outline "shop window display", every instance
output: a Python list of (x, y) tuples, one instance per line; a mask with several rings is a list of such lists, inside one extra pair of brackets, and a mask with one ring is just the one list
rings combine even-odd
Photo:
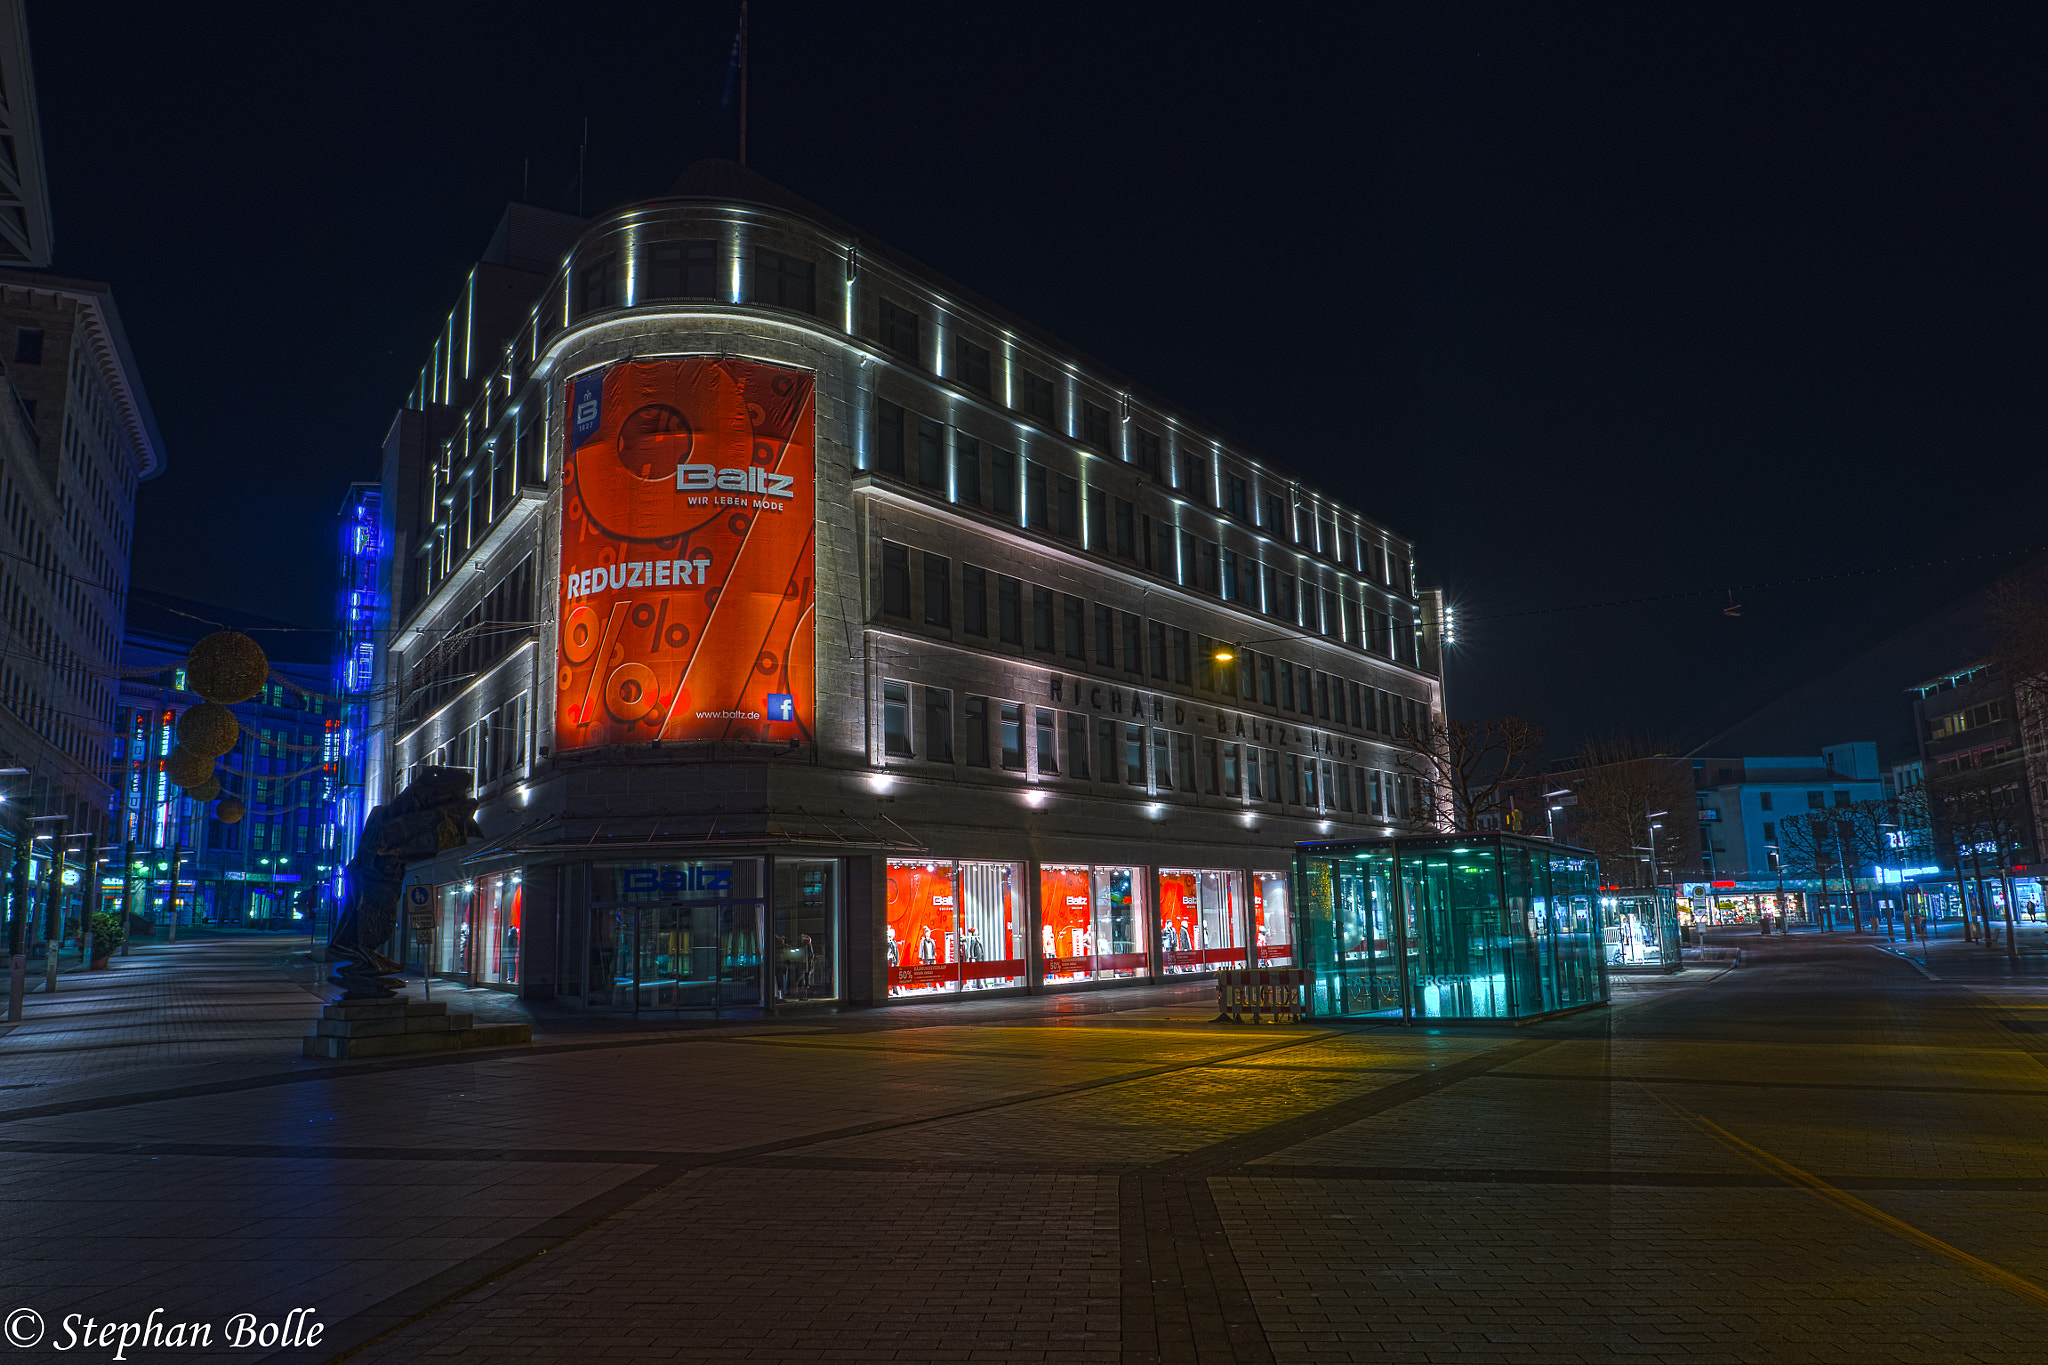
[(1137, 894), (1140, 878), (1139, 869), (1126, 867), (1095, 867), (1093, 875), (1093, 936), (1096, 954), (1096, 979), (1133, 978), (1149, 974), (1148, 954), (1143, 931), (1143, 905)]
[(1040, 878), (1040, 959), (1043, 980), (1049, 983), (1094, 979), (1095, 972), (1094, 921), (1090, 866), (1042, 864)]
[(437, 894), (438, 910), (433, 959), (426, 967), (434, 975), (468, 979), (472, 973), (473, 926), (470, 913), (473, 893), (469, 883), (455, 883), (440, 887)]
[(592, 1006), (635, 1009), (704, 1008), (760, 1004), (765, 975), (763, 868), (759, 858), (653, 863), (593, 863), (585, 999)]
[(1287, 873), (1255, 872), (1252, 876), (1252, 935), (1256, 950), (1256, 965), (1263, 967), (1285, 967), (1294, 965), (1293, 938)]
[(890, 860), (887, 871), (887, 917), (885, 939), (891, 998), (1023, 985), (1026, 977), (1024, 921), (1019, 895), (1020, 869), (1013, 863)]
[(777, 859), (774, 865), (774, 920), (771, 973), (774, 1000), (795, 1002), (836, 999), (838, 995), (838, 861), (833, 859)]
[(1158, 911), (1162, 971), (1167, 974), (1185, 974), (1246, 965), (1240, 872), (1184, 869), (1161, 869), (1159, 876)]
[(472, 904), (475, 929), (476, 980), (484, 984), (513, 985), (520, 981), (520, 943), (522, 928), (523, 892), (522, 874), (516, 871), (490, 874), (476, 878)]

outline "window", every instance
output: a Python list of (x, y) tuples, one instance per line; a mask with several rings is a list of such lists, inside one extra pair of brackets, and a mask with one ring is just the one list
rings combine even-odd
[(1259, 700), (1264, 704), (1270, 706), (1275, 704), (1275, 684), (1274, 661), (1271, 656), (1259, 655), (1258, 660), (1259, 684)]
[(1234, 797), (1239, 795), (1239, 745), (1233, 742), (1225, 742), (1222, 747), (1222, 795)]
[(1331, 718), (1329, 676), (1319, 673), (1314, 675), (1315, 685), (1316, 715), (1321, 719), (1327, 720)]
[(1069, 595), (1062, 595), (1064, 656), (1084, 663), (1086, 659), (1086, 604), (1079, 598)]
[(1839, 807), (1845, 807), (1852, 804), (1852, 793), (1846, 789), (1836, 789), (1834, 793), (1834, 806)]
[(948, 689), (926, 687), (924, 691), (925, 711), (925, 757), (931, 761), (950, 764), (954, 761), (952, 715), (952, 692)]
[(1173, 789), (1172, 768), (1169, 731), (1155, 728), (1152, 732), (1155, 790), (1168, 791)]
[(914, 312), (883, 298), (880, 302), (880, 341), (882, 346), (908, 359), (917, 360), (919, 341), (919, 316)]
[(1279, 754), (1273, 750), (1265, 750), (1263, 754), (1263, 764), (1267, 794), (1267, 798), (1275, 803), (1282, 802), (1279, 771)]
[(1113, 452), (1111, 414), (1107, 409), (1085, 400), (1082, 405), (1082, 441), (1102, 452)]
[[(1319, 807), (1322, 803), (1319, 797), (1319, 790), (1317, 781), (1318, 761), (1312, 758), (1305, 758), (1302, 763), (1304, 775), (1304, 804), (1312, 808)], [(1325, 780), (1328, 776), (1328, 764), (1323, 764)]]
[(990, 455), (991, 481), (991, 509), (999, 516), (1014, 518), (1017, 512), (1017, 482), (1014, 453), (996, 449)]
[(1286, 804), (1295, 805), (1302, 805), (1302, 790), (1300, 774), (1300, 759), (1295, 755), (1290, 754), (1287, 758), (1287, 771)]
[(982, 505), (981, 472), (981, 445), (978, 439), (955, 431), (954, 437), (954, 457), (955, 501), (978, 506)]
[(1335, 722), (1339, 724), (1348, 724), (1345, 703), (1345, 683), (1343, 679), (1329, 678), (1331, 708)]
[(624, 277), (618, 254), (614, 252), (598, 256), (577, 271), (576, 312), (578, 316), (597, 311), (624, 306), (623, 289)]
[(1291, 623), (1299, 623), (1299, 615), (1297, 601), (1297, 580), (1292, 574), (1279, 574), (1279, 599), (1278, 614)]
[(1100, 554), (1107, 550), (1106, 520), (1106, 502), (1102, 490), (1093, 486), (1086, 488), (1084, 509), (1085, 521), (1085, 539), (1087, 546)]
[(951, 626), (950, 597), (950, 559), (926, 553), (923, 557), (924, 620), (926, 624), (947, 627)]
[(883, 708), (885, 752), (888, 756), (911, 757), (909, 691), (908, 683), (885, 680), (883, 688)]
[(1190, 684), (1192, 671), (1191, 660), (1190, 635), (1187, 630), (1176, 628), (1172, 630), (1171, 646), (1172, 654), (1172, 681), (1183, 686)]
[(1102, 775), (1100, 781), (1115, 782), (1119, 766), (1117, 723), (1108, 719), (1099, 719), (1097, 723), (1099, 770)]
[[(1351, 725), (1371, 728), (1372, 717), (1369, 709), (1362, 709), (1360, 684), (1353, 682), (1349, 684)], [(1371, 689), (1364, 689), (1365, 707), (1369, 708)]]
[(1777, 840), (1777, 830), (1775, 822), (1762, 822), (1762, 838), (1766, 844), (1775, 844)]
[(1760, 793), (1760, 809), (1765, 812), (1773, 812), (1773, 793), (1767, 790)]
[(969, 766), (987, 768), (990, 764), (990, 754), (988, 720), (988, 698), (970, 695), (966, 698), (964, 708), (967, 749), (966, 761)]
[(905, 472), (905, 414), (900, 406), (885, 400), (878, 400), (875, 467), (881, 471), (901, 477)]
[(1068, 763), (1068, 775), (1080, 779), (1089, 778), (1089, 740), (1088, 717), (1078, 713), (1068, 713), (1066, 718)]
[(1054, 422), (1054, 388), (1051, 380), (1025, 371), (1022, 376), (1023, 409), (1033, 418), (1048, 425)]
[(1026, 460), (1026, 524), (1028, 528), (1042, 531), (1048, 529), (1048, 471), (1044, 466), (1034, 461)]
[(917, 466), (919, 483), (927, 487), (940, 488), (945, 486), (944, 450), (945, 430), (939, 423), (920, 417), (918, 421), (918, 445)]
[(986, 574), (979, 566), (962, 565), (963, 629), (968, 635), (987, 638)]
[(1065, 475), (1057, 475), (1055, 481), (1055, 530), (1060, 536), (1072, 538), (1079, 536), (1079, 489), (1075, 478)]
[(1219, 546), (1213, 542), (1202, 542), (1200, 547), (1198, 588), (1212, 594), (1220, 593), (1219, 572)]
[(1263, 502), (1264, 512), (1262, 529), (1272, 535), (1281, 535), (1285, 516), (1285, 502), (1278, 494), (1269, 493), (1264, 496)]
[(1045, 708), (1035, 708), (1035, 738), (1038, 773), (1042, 775), (1058, 775), (1060, 771), (1057, 756), (1057, 725), (1055, 712)]
[(1050, 653), (1055, 649), (1053, 595), (1050, 589), (1034, 585), (1032, 599), (1033, 621), (1033, 648)]
[(1176, 552), (1177, 536), (1173, 525), (1164, 521), (1157, 523), (1156, 534), (1157, 554), (1155, 562), (1158, 572), (1170, 579), (1179, 580), (1177, 569), (1178, 557)]
[(1176, 732), (1173, 737), (1174, 753), (1174, 765), (1181, 789), (1193, 793), (1197, 781), (1196, 772), (1194, 735)]
[(1248, 488), (1245, 478), (1237, 475), (1228, 475), (1225, 480), (1226, 510), (1229, 514), (1241, 520), (1249, 520)]
[(1806, 795), (1808, 809), (1813, 810), (1823, 809), (1825, 805), (1825, 793), (1818, 791), (1808, 791)]
[(1244, 596), (1240, 581), (1240, 561), (1237, 551), (1226, 549), (1222, 551), (1221, 594), (1226, 601), (1235, 601), (1242, 600)]
[[(814, 313), (814, 284), (815, 268), (811, 262), (756, 247), (753, 254), (750, 296), (757, 304), (807, 313)], [(913, 349), (915, 335), (913, 318)]]
[(1140, 618), (1131, 613), (1121, 613), (1122, 648), (1125, 671), (1139, 675), (1143, 674), (1143, 657)]
[(1022, 705), (1018, 703), (1000, 703), (1001, 762), (1005, 769), (1021, 771), (1025, 768)]
[(1212, 738), (1204, 737), (1201, 744), (1201, 762), (1202, 788), (1205, 793), (1211, 795), (1220, 794), (1220, 775), (1218, 761), (1217, 742)]
[(44, 335), (44, 329), (20, 328), (17, 333), (17, 343), (15, 351), (15, 362), (23, 364), (41, 364)]
[(1153, 678), (1164, 680), (1168, 675), (1166, 639), (1166, 628), (1162, 622), (1150, 621), (1147, 625), (1147, 635), (1150, 658), (1150, 673)]
[(999, 631), (1001, 642), (1019, 645), (1023, 645), (1021, 584), (1018, 580), (1005, 576), (998, 576), (999, 615)]
[(1133, 441), (1134, 461), (1140, 469), (1156, 479), (1160, 475), (1161, 439), (1157, 434), (1141, 429), (1135, 429)]
[(1144, 736), (1144, 727), (1128, 723), (1124, 728), (1124, 740), (1126, 780), (1129, 785), (1144, 787), (1147, 781)]
[(651, 250), (648, 297), (654, 299), (690, 298), (705, 299), (716, 297), (717, 243), (710, 241), (689, 241), (656, 244)]
[(1281, 710), (1295, 711), (1294, 676), (1293, 664), (1282, 660), (1279, 664), (1280, 701)]
[(955, 380), (964, 386), (987, 395), (991, 388), (990, 352), (985, 348), (976, 345), (964, 337), (955, 336)]
[(1135, 509), (1130, 501), (1119, 498), (1114, 501), (1114, 552), (1118, 556), (1134, 560), (1137, 556), (1135, 530)]
[(883, 541), (883, 610), (885, 614), (907, 618), (910, 614), (910, 585), (907, 548), (895, 543)]
[(1253, 799), (1265, 800), (1261, 777), (1260, 750), (1246, 745), (1245, 754), (1245, 770), (1248, 796)]

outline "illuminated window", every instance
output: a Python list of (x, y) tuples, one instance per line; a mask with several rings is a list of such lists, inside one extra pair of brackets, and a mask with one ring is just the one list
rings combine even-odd
[(1058, 775), (1056, 712), (1045, 708), (1035, 708), (1035, 738), (1038, 772), (1043, 775)]
[(1007, 769), (1021, 771), (1025, 768), (1022, 705), (1017, 703), (1002, 703), (1000, 707), (1000, 727), (1002, 766)]
[(910, 731), (909, 688), (907, 683), (885, 680), (883, 690), (883, 709), (885, 753), (891, 756), (908, 757), (912, 755)]

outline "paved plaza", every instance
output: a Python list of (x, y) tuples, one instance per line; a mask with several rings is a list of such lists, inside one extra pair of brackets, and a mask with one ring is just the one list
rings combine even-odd
[[(1614, 1007), (1520, 1029), (1216, 1025), (1207, 985), (761, 1018), (597, 1021), (536, 1007), (533, 1047), (349, 1064), (299, 1058), (320, 998), (303, 939), (209, 939), (140, 948), (109, 973), (69, 975), (0, 1038), (0, 1274), (5, 1310), (34, 1309), (47, 1331), (25, 1360), (54, 1349), (66, 1321), (213, 1323), (212, 1349), (131, 1345), (125, 1360), (450, 1361), (2042, 1361), (2048, 1343), (2048, 955), (2008, 961), (1971, 945), (1806, 936), (1740, 939), (1742, 967), (1618, 982)], [(312, 1347), (222, 1349), (229, 1318), (288, 1323), (319, 1325)], [(518, 1001), (436, 987), (481, 1022), (530, 1017)], [(93, 1345), (52, 1359), (111, 1360), (117, 1347)]]

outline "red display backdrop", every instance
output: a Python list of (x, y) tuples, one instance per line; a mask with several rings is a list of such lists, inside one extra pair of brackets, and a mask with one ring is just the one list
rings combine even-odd
[(954, 987), (960, 971), (952, 953), (957, 907), (957, 897), (951, 863), (922, 864), (891, 861), (887, 869), (887, 930), (888, 974), (890, 989)]
[(624, 363), (569, 381), (570, 435), (564, 467), (556, 733), (558, 749), (654, 740), (813, 740), (815, 721), (815, 542), (814, 377), (806, 372), (752, 361), (688, 358)]
[(1090, 868), (1043, 865), (1040, 872), (1041, 966), (1047, 980), (1091, 976), (1096, 968), (1091, 892)]

